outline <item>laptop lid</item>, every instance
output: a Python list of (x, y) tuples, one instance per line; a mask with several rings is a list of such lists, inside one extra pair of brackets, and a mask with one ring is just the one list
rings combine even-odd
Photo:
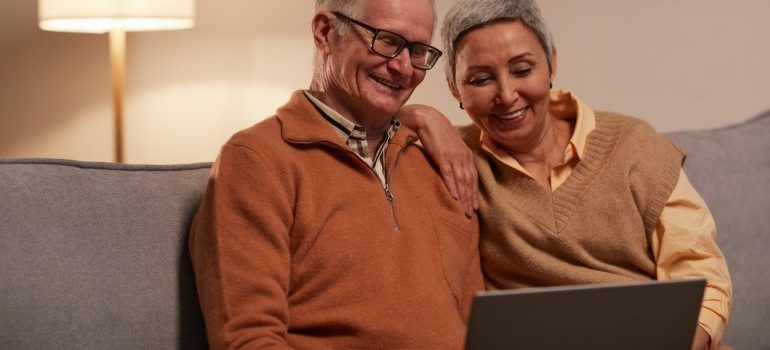
[(465, 350), (558, 349), (581, 349), (604, 350), (631, 349), (690, 350), (705, 286), (705, 279), (689, 279), (685, 280), (564, 286), (481, 292), (474, 299), (466, 339)]

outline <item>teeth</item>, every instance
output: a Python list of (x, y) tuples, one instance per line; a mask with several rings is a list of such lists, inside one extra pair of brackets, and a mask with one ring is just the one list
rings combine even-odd
[(375, 77), (372, 78), (379, 83), (388, 87), (392, 89), (397, 90), (401, 88), (400, 86), (391, 82)]
[(504, 115), (499, 115), (498, 118), (505, 120), (511, 120), (519, 118), (523, 115), (526, 109), (524, 108), (513, 113)]

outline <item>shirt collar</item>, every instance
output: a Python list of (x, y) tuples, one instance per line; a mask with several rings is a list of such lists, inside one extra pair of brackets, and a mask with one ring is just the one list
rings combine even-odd
[(303, 91), (306, 97), (320, 110), (321, 114), (335, 129), (335, 130), (342, 139), (343, 142), (347, 142), (349, 138), (354, 138), (360, 140), (364, 140), (366, 137), (365, 129), (360, 125), (346, 118), (314, 96), (308, 91)]
[[(365, 140), (367, 135), (364, 127), (348, 119), (321, 101), (308, 91), (302, 91), (312, 103), (321, 110), (323, 117), (327, 119), (333, 126), (344, 134), (343, 142), (346, 142), (348, 138), (354, 138), (358, 140)], [(390, 125), (386, 132), (386, 137), (391, 138), (401, 124), (394, 116), (390, 121)]]
[(569, 143), (574, 148), (578, 158), (582, 159), (587, 141), (588, 136), (595, 128), (596, 123), (594, 111), (573, 93), (567, 90), (553, 90), (551, 96), (549, 110), (554, 116), (562, 120), (575, 118), (575, 129)]

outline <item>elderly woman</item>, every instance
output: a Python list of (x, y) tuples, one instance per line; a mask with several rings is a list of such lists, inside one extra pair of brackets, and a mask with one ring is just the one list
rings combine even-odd
[[(475, 124), (462, 130), (464, 141), (471, 150), (478, 175), (482, 262), (488, 288), (499, 289), (539, 286), (702, 277), (708, 280), (692, 349), (718, 348), (729, 313), (731, 286), (725, 260), (715, 242), (715, 225), (709, 210), (682, 170), (684, 155), (674, 144), (661, 136), (643, 121), (615, 113), (594, 111), (571, 92), (551, 89), (557, 66), (557, 57), (552, 38), (536, 4), (530, 0), (459, 0), (445, 17), (442, 34), (447, 60), (447, 78), (451, 92)], [(447, 131), (448, 121), (436, 111), (426, 106), (411, 106), (399, 116), (405, 123), (418, 129), (425, 145), (446, 173), (458, 172), (459, 167), (442, 158), (452, 133)]]

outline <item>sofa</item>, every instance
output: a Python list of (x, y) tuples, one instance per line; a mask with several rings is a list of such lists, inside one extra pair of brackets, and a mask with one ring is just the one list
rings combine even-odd
[[(0, 159), (0, 349), (207, 349), (206, 337), (187, 249), (187, 234), (191, 220), (205, 187), (211, 164), (163, 165), (137, 165), (45, 159)], [(744, 123), (712, 130), (667, 133), (688, 155), (685, 167), (691, 181), (709, 204), (718, 226), (718, 241), (727, 258), (734, 286), (732, 317), (725, 338), (727, 343), (738, 349), (770, 349), (770, 255), (766, 252), (770, 244), (770, 115), (769, 111)]]

